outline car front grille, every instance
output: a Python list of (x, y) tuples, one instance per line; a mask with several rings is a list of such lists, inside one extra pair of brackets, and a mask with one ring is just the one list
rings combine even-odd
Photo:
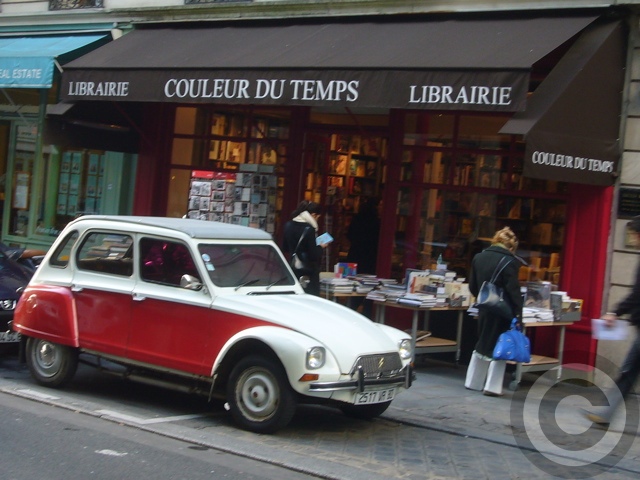
[(398, 374), (402, 369), (402, 363), (398, 353), (387, 353), (385, 354), (378, 354), (359, 357), (356, 361), (351, 371), (351, 375), (355, 374), (361, 367), (365, 379), (391, 377)]

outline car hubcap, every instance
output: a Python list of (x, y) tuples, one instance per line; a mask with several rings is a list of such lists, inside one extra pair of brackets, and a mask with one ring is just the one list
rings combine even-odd
[(41, 342), (38, 347), (36, 354), (36, 360), (37, 364), (40, 368), (43, 373), (54, 373), (60, 360), (55, 347), (51, 344), (47, 342)]
[(250, 416), (263, 418), (269, 416), (276, 410), (278, 389), (273, 379), (268, 375), (260, 371), (246, 372), (244, 381), (242, 382), (241, 397), (243, 408)]

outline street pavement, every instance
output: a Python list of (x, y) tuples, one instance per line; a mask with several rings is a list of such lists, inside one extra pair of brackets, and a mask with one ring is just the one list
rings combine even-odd
[[(638, 397), (632, 396), (625, 417), (616, 419), (608, 430), (593, 426), (580, 411), (601, 400), (595, 387), (556, 381), (555, 377), (526, 375), (516, 392), (506, 389), (503, 397), (491, 397), (463, 388), (465, 368), (431, 359), (418, 362), (416, 379), (411, 389), (399, 395), (381, 418), (370, 421), (349, 419), (333, 408), (301, 405), (290, 426), (274, 435), (258, 435), (240, 430), (234, 425), (221, 404), (212, 409), (210, 405), (188, 404), (186, 397), (156, 389), (153, 394), (157, 397), (140, 402), (119, 393), (109, 394), (123, 381), (95, 373), (82, 373), (72, 387), (59, 391), (40, 387), (28, 379), (25, 367), (0, 359), (0, 391), (69, 409), (211, 448), (270, 462), (324, 478), (344, 480), (377, 479), (458, 479), (579, 478), (636, 479), (640, 473), (640, 442), (638, 438)], [(509, 373), (505, 379), (505, 387), (511, 382)], [(161, 404), (160, 395), (170, 406)]]

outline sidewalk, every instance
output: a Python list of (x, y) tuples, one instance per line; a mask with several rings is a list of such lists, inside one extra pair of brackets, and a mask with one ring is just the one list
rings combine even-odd
[(640, 439), (638, 435), (637, 396), (632, 395), (627, 402), (636, 402), (636, 413), (628, 420), (618, 415), (610, 426), (609, 432), (594, 425), (582, 415), (583, 410), (600, 401), (598, 388), (577, 385), (565, 382), (557, 384), (554, 374), (543, 378), (532, 374), (525, 375), (517, 391), (513, 392), (507, 388), (512, 377), (508, 370), (505, 376), (504, 397), (491, 397), (464, 388), (465, 367), (432, 360), (417, 363), (417, 378), (410, 390), (397, 396), (389, 409), (383, 416), (404, 423), (468, 437), (481, 439), (526, 450), (540, 451), (552, 458), (559, 454), (561, 463), (575, 462), (580, 465), (608, 455), (620, 440), (620, 444), (610, 458), (602, 458), (601, 463), (617, 463), (617, 467), (640, 474)]

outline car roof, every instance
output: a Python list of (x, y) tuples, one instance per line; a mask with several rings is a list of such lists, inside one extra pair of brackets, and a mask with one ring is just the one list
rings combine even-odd
[(91, 215), (87, 215), (78, 218), (71, 223), (74, 225), (91, 221), (124, 223), (156, 227), (181, 232), (193, 238), (214, 239), (259, 240), (272, 240), (271, 234), (259, 229), (255, 228), (210, 221), (182, 218), (143, 216)]

